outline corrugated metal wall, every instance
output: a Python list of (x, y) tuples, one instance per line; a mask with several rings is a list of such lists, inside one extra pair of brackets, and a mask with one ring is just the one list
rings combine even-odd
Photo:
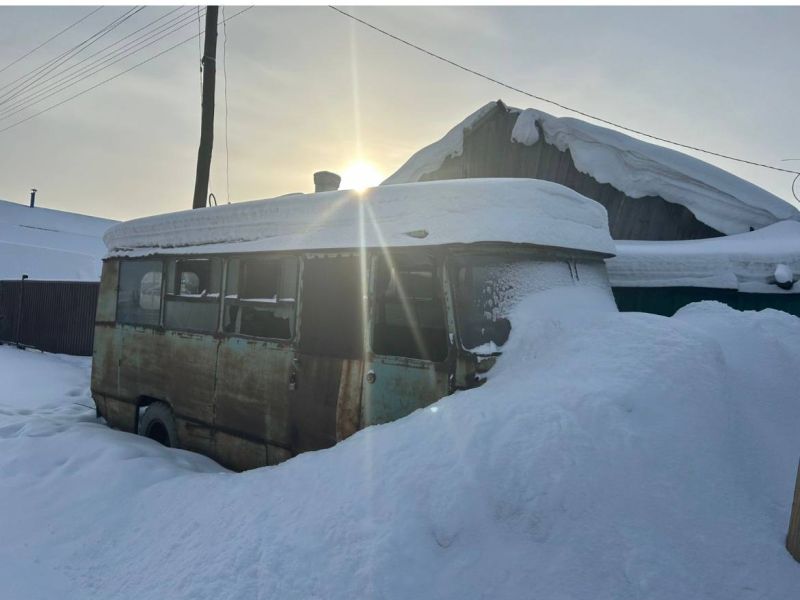
[(92, 354), (95, 313), (99, 286), (99, 282), (89, 282), (13, 280), (0, 282), (0, 340), (36, 348), (48, 352), (87, 356)]

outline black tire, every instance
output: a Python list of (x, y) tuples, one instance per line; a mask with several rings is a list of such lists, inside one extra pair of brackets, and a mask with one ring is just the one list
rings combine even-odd
[(167, 447), (179, 448), (177, 430), (174, 417), (171, 408), (166, 403), (160, 402), (154, 402), (148, 406), (139, 421), (138, 430), (138, 434), (158, 442)]

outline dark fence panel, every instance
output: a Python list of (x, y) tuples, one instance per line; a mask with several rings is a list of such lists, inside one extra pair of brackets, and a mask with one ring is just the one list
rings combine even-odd
[(730, 289), (724, 289), (693, 287), (653, 287), (649, 288), (623, 287), (614, 287), (613, 292), (618, 308), (624, 312), (643, 312), (671, 316), (681, 308), (691, 303), (706, 300), (722, 302), (738, 310), (761, 310), (769, 308), (783, 311), (800, 317), (800, 294), (790, 294), (746, 293)]
[(16, 343), (49, 352), (87, 356), (92, 354), (95, 315), (99, 286), (99, 282), (88, 282), (15, 280), (11, 281), (0, 281), (0, 341)]

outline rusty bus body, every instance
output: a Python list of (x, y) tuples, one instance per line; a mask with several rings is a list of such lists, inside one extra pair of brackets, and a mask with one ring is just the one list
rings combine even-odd
[(302, 452), (329, 447), (365, 427), (398, 419), (459, 389), (479, 385), (509, 334), (510, 324), (489, 306), (510, 287), (493, 274), (522, 266), (553, 285), (595, 285), (609, 289), (601, 252), (502, 242), (485, 242), (393, 247), (237, 252), (194, 251), (184, 254), (178, 249), (135, 256), (110, 256), (104, 261), (98, 303), (91, 388), (98, 412), (112, 427), (149, 436), (163, 443), (206, 454), (229, 468), (240, 470), (276, 464)]

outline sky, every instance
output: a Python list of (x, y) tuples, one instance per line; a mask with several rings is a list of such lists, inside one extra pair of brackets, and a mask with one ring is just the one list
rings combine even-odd
[[(652, 134), (760, 162), (800, 170), (800, 162), (780, 162), (800, 156), (800, 119), (796, 118), (800, 86), (796, 62), (800, 45), (800, 7), (356, 7), (347, 10), (403, 38), (525, 90)], [(256, 7), (229, 21), (219, 32), (215, 135), (210, 188), (220, 204), (313, 190), (313, 172), (324, 169), (342, 173), (359, 161), (371, 164), (380, 180), (390, 175), (419, 149), (431, 143), (486, 102), (500, 99), (512, 106), (538, 108), (562, 117), (570, 113), (469, 75), (364, 27), (323, 6), (315, 7)], [(0, 198), (27, 204), (30, 187), (38, 188), (37, 205), (116, 219), (125, 219), (191, 208), (200, 126), (199, 41), (193, 40), (79, 97), (0, 133)], [(89, 12), (92, 7), (1, 7), (0, 69)], [(125, 12), (127, 7), (106, 7), (0, 74), (0, 100), (8, 83), (85, 39)], [(0, 130), (151, 56), (198, 32), (198, 21), (187, 16), (185, 28), (67, 90), (17, 114), (0, 113)], [(792, 176), (695, 154), (790, 201)], [(84, 57), (172, 10), (168, 7), (147, 6), (80, 56)], [(224, 11), (228, 18), (241, 9), (229, 5)], [(227, 153), (225, 85), (227, 79)]]

